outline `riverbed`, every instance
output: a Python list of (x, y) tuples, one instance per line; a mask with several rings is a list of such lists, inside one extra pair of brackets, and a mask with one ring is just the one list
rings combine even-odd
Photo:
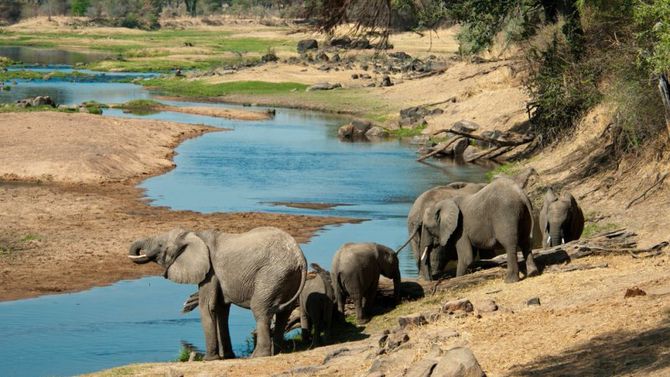
[[(394, 248), (403, 243), (407, 236), (405, 217), (414, 198), (431, 186), (457, 181), (480, 181), (484, 179), (484, 170), (475, 166), (462, 166), (447, 162), (420, 164), (415, 161), (415, 147), (399, 140), (376, 143), (348, 143), (339, 141), (336, 136), (337, 127), (346, 120), (330, 115), (298, 110), (277, 109), (276, 116), (268, 121), (239, 121), (172, 112), (161, 112), (143, 117), (233, 129), (232, 132), (212, 133), (185, 142), (176, 149), (176, 169), (145, 181), (141, 185), (153, 205), (204, 212), (250, 212), (254, 211), (348, 217), (366, 220), (360, 223), (328, 227), (302, 247), (308, 260), (329, 268), (332, 255), (345, 242), (368, 241), (382, 243)], [(0, 338), (5, 339), (0, 345), (0, 375), (44, 376), (76, 374), (130, 363), (175, 360), (183, 343), (202, 349), (204, 341), (197, 314), (180, 315), (181, 303), (196, 287), (176, 284), (158, 277), (150, 277), (81, 292), (0, 303)], [(0, 93), (0, 102), (10, 102), (27, 96), (50, 95), (59, 103), (72, 104), (93, 100), (103, 103), (118, 103), (136, 99), (152, 98), (155, 94), (130, 83), (48, 81), (18, 81), (9, 92)], [(244, 356), (249, 350), (248, 339), (254, 324), (249, 311), (236, 308), (231, 313), (230, 328), (236, 354)], [(416, 265), (407, 251), (401, 254), (401, 271), (404, 277), (417, 276)], [(238, 107), (221, 104), (162, 101), (175, 106), (199, 106)], [(115, 109), (104, 110), (103, 116), (138, 117)], [(314, 210), (277, 203), (328, 204)]]

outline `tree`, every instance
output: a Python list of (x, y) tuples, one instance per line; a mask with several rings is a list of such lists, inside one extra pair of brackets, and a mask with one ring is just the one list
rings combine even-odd
[(21, 3), (17, 0), (0, 0), (0, 20), (3, 20), (7, 22), (16, 22), (20, 18), (21, 14)]
[(195, 17), (197, 14), (197, 8), (196, 10), (197, 4), (197, 0), (184, 0), (187, 10), (188, 13), (193, 17)]
[(72, 15), (77, 16), (85, 16), (87, 13), (88, 9), (90, 5), (90, 0), (72, 0), (71, 5), (71, 9)]

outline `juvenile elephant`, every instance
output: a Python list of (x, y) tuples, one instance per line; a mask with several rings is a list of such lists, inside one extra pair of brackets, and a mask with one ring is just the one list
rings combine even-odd
[[(133, 262), (140, 264), (152, 261), (163, 267), (165, 277), (178, 283), (199, 285), (198, 302), (206, 344), (206, 360), (235, 357), (231, 344), (228, 326), (228, 317), (231, 304), (251, 309), (256, 321), (257, 344), (252, 357), (273, 355), (273, 344), (270, 339), (270, 322), (275, 315), (275, 328), (283, 328), (290, 314), (291, 305), (298, 297), (305, 283), (307, 270), (305, 258), (296, 241), (284, 231), (271, 227), (260, 227), (245, 233), (233, 234), (212, 231), (196, 232), (177, 229), (155, 236), (135, 241), (130, 247), (129, 256)], [(283, 338), (283, 332), (277, 330), (274, 334), (275, 354)]]
[(344, 308), (346, 297), (351, 297), (355, 305), (358, 324), (364, 324), (370, 321), (369, 312), (374, 300), (377, 290), (380, 274), (394, 281), (394, 298), (397, 303), (399, 299), (400, 277), (399, 263), (396, 253), (386, 246), (374, 243), (345, 243), (336, 253), (333, 259), (331, 275), (339, 312), (344, 313)]
[[(317, 273), (315, 277), (306, 281), (303, 289), (300, 295), (300, 319), (302, 334), (302, 339), (306, 341), (312, 338), (312, 347), (318, 346), (321, 341), (321, 332), (324, 331), (324, 339), (327, 343), (330, 340), (333, 315), (336, 300), (330, 273), (322, 268), (316, 263), (311, 264), (313, 269)], [(314, 337), (310, 336), (314, 330)]]
[(551, 188), (545, 194), (543, 206), (540, 215), (540, 225), (542, 232), (542, 247), (551, 247), (575, 240), (579, 239), (582, 233), (584, 226), (584, 216), (582, 211), (574, 197), (568, 192), (563, 192), (559, 199)]
[[(516, 248), (520, 247), (526, 261), (527, 276), (537, 275), (538, 271), (533, 259), (531, 248), (532, 229), (533, 227), (532, 206), (527, 196), (515, 182), (505, 177), (498, 177), (485, 187), (476, 193), (468, 196), (459, 196), (452, 199), (445, 199), (428, 208), (424, 213), (421, 240), (421, 260), (430, 274), (434, 262), (440, 268), (447, 263), (449, 259), (458, 259), (457, 276), (463, 275), (474, 260), (473, 248), (484, 250), (492, 250), (502, 247), (507, 255), (507, 273), (506, 282), (515, 282), (519, 280)], [(431, 255), (438, 251), (438, 255)]]
[[(420, 247), (421, 241), (421, 229), (423, 225), (423, 215), (426, 209), (438, 202), (442, 200), (459, 196), (474, 194), (486, 186), (486, 184), (458, 182), (456, 182), (443, 186), (437, 186), (421, 194), (414, 202), (409, 212), (407, 221), (409, 240), (412, 251), (416, 261), (421, 277), (427, 280), (431, 280), (432, 276), (430, 276), (425, 264), (422, 264), (420, 259), (421, 255), (421, 251)], [(442, 272), (433, 266), (433, 273)]]

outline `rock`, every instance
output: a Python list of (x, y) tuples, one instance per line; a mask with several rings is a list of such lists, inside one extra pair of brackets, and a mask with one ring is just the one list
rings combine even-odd
[(184, 377), (184, 373), (181, 372), (171, 368), (170, 368), (166, 371), (165, 376), (166, 377)]
[(361, 74), (359, 77), (362, 79), (370, 79), (372, 78), (371, 75), (367, 74)]
[(362, 120), (353, 120), (351, 123), (356, 129), (358, 133), (359, 132), (364, 134), (366, 132), (372, 127), (372, 123), (368, 121)]
[(318, 48), (318, 42), (314, 39), (306, 39), (304, 40), (300, 40), (297, 45), (297, 50), (299, 53), (303, 53), (309, 50), (319, 49)]
[(455, 122), (452, 126), (451, 128), (456, 131), (467, 133), (471, 133), (479, 129), (480, 127), (479, 125), (473, 122), (465, 120), (460, 120), (462, 121)]
[(457, 347), (449, 350), (438, 361), (432, 372), (431, 376), (440, 377), (483, 377), (486, 376), (474, 355), (469, 349), (462, 347)]
[(329, 59), (333, 62), (340, 62), (341, 60), (341, 58), (339, 54), (336, 53)]
[(374, 126), (365, 132), (365, 136), (369, 139), (380, 138), (384, 138), (389, 137), (389, 132), (383, 128), (378, 126)]
[(350, 38), (346, 36), (344, 36), (342, 37), (334, 38), (330, 40), (329, 44), (334, 47), (349, 48), (352, 42)]
[(387, 376), (383, 373), (379, 371), (375, 371), (377, 372), (373, 372), (367, 375), (367, 377), (383, 377)]
[(354, 126), (350, 124), (349, 124), (341, 126), (338, 130), (338, 137), (341, 139), (352, 139), (354, 134)]
[(325, 82), (326, 83), (318, 83), (311, 86), (307, 88), (307, 91), (324, 90), (331, 90), (342, 87), (342, 85), (338, 83), (333, 84)]
[(27, 98), (16, 101), (17, 106), (25, 108), (28, 107), (46, 106), (57, 107), (56, 103), (53, 100), (50, 96), (37, 96), (32, 98)]
[(360, 66), (361, 69), (365, 71), (367, 71), (369, 69), (369, 65), (366, 63), (362, 63)]
[(349, 47), (353, 49), (368, 49), (372, 48), (372, 46), (368, 40), (364, 38), (360, 38), (355, 40), (351, 42)]
[(495, 302), (495, 301), (490, 299), (486, 299), (486, 300), (481, 301), (476, 307), (479, 312), (487, 313), (496, 311), (498, 310), (498, 306)]
[(269, 62), (275, 62), (279, 60), (275, 53), (271, 53), (273, 52), (265, 54), (261, 57), (261, 61), (266, 63)]
[(431, 377), (433, 371), (438, 362), (437, 360), (431, 358), (427, 358), (419, 361), (410, 366), (410, 367), (404, 375), (404, 377)]
[(647, 293), (638, 287), (634, 287), (632, 288), (628, 288), (625, 293), (624, 298), (627, 298), (641, 296), (645, 296), (646, 294)]
[(330, 60), (329, 56), (324, 52), (322, 51), (315, 56), (315, 58), (318, 62), (319, 61), (329, 62)]
[(422, 326), (428, 324), (428, 322), (423, 314), (417, 313), (412, 315), (402, 316), (398, 317), (398, 321), (400, 328), (405, 328), (409, 326)]
[(442, 313), (454, 313), (458, 311), (467, 313), (471, 312), (475, 309), (472, 304), (469, 300), (465, 299), (461, 299), (459, 300), (449, 301), (443, 304), (442, 309)]
[(389, 334), (384, 344), (383, 348), (389, 351), (393, 350), (397, 348), (403, 344), (408, 342), (410, 339), (409, 335), (404, 331), (400, 331)]
[(529, 306), (539, 306), (541, 305), (539, 297), (534, 297), (529, 299), (528, 299), (526, 303)]
[(326, 364), (333, 359), (337, 357), (343, 356), (349, 353), (351, 349), (347, 348), (341, 348), (330, 352), (325, 356), (323, 361), (322, 364)]
[(394, 52), (389, 54), (390, 57), (401, 60), (408, 60), (413, 58), (408, 54), (402, 51), (397, 51), (399, 52)]
[(430, 138), (428, 135), (419, 135), (412, 137), (409, 142), (412, 145), (424, 145), (429, 142)]
[(358, 74), (353, 74), (352, 73), (351, 78), (355, 80), (358, 79), (359, 79), (360, 75)]
[(392, 86), (394, 85), (391, 79), (388, 75), (384, 75), (380, 84), (381, 87), (387, 87)]

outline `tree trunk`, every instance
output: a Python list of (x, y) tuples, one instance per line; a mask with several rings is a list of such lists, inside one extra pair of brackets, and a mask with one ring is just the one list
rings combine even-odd
[(666, 127), (669, 137), (670, 135), (670, 83), (666, 74), (665, 73), (661, 75), (660, 74), (658, 86), (662, 98), (666, 123)]

